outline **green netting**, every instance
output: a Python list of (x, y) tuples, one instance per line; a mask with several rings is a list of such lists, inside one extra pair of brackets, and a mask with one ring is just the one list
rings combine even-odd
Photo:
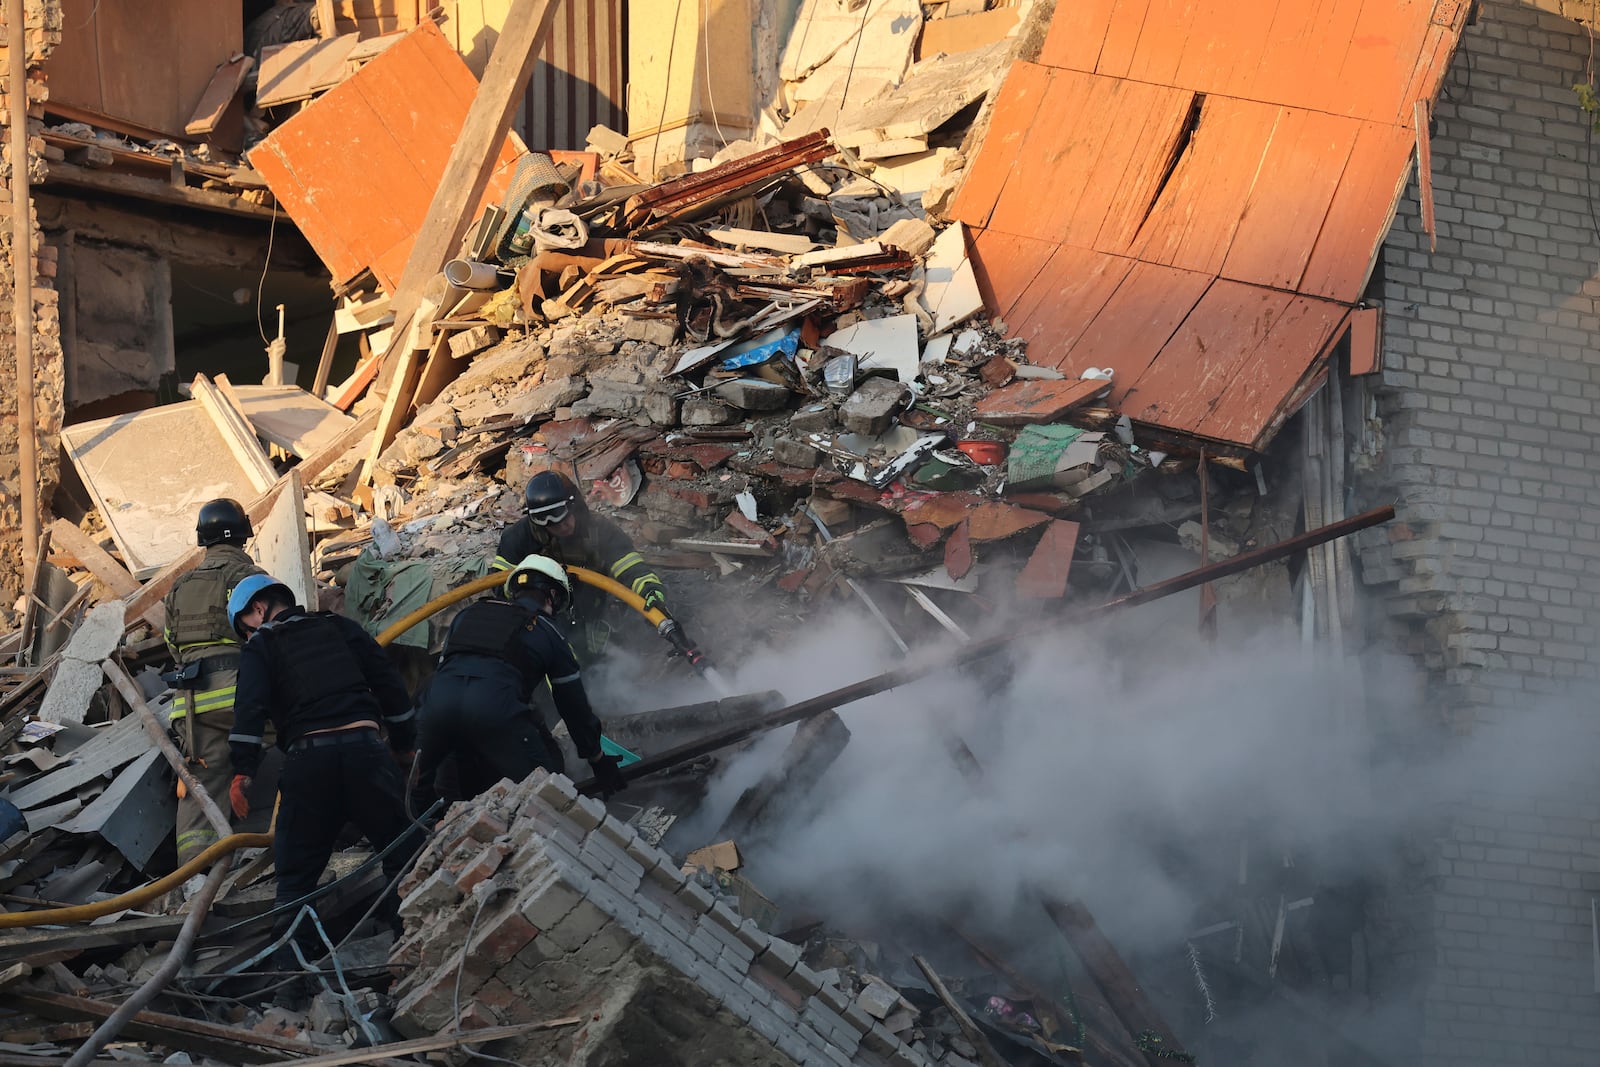
[(1007, 480), (1011, 487), (1026, 487), (1033, 483), (1048, 482), (1053, 478), (1057, 461), (1066, 450), (1084, 431), (1078, 427), (1061, 424), (1049, 425), (1030, 425), (1024, 428), (1010, 448), (1007, 464)]

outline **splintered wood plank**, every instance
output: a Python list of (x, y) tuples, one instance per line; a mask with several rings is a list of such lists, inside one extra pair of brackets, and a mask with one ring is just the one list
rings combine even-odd
[(1401, 103), (1394, 121), (1405, 122), (1407, 101), (1432, 100), (1437, 98), (1444, 78), (1459, 46), (1467, 10), (1470, 5), (1466, 0), (1458, 0), (1450, 24), (1442, 25), (1437, 21), (1439, 14), (1447, 5), (1441, 2), (1436, 9), (1435, 22), (1431, 24), (1411, 77), (1401, 96)]
[(1151, 0), (1122, 0), (1114, 8), (1095, 69), (1097, 73), (1114, 77), (1126, 77), (1137, 52), (1142, 35), (1145, 31)]
[(1095, 69), (1113, 15), (1119, 4), (1119, 0), (1075, 0), (1070, 3), (1058, 4), (1052, 16), (1050, 26), (1037, 62), (1045, 65), (1087, 72)]
[(1294, 297), (1288, 294), (1218, 279), (1134, 385), (1122, 409), (1135, 420), (1189, 433), (1224, 400), (1225, 388), (1243, 364), (1256, 358), (1261, 344)]
[(1066, 592), (1068, 579), (1079, 534), (1079, 524), (1068, 520), (1054, 520), (1049, 523), (1015, 582), (1019, 597), (1041, 599), (1060, 599)]
[(1420, 213), (1422, 226), (1429, 239), (1430, 251), (1436, 251), (1437, 242), (1432, 177), (1431, 140), (1429, 106), (1427, 101), (1417, 100), (1414, 106), (1414, 126), (1416, 161), (1416, 172), (1419, 190)]
[(1348, 320), (1349, 352), (1349, 372), (1352, 376), (1374, 373), (1382, 369), (1382, 309), (1377, 307), (1351, 309)]
[(1095, 318), (1136, 264), (1134, 260), (1064, 245), (1059, 247), (1047, 265), (1013, 308), (1008, 323), (1014, 336), (1028, 339), (1030, 361), (1055, 367), (1067, 358), (1081, 333)]
[(1003, 233), (995, 230), (984, 230), (973, 233), (971, 260), (985, 305), (993, 315), (1003, 318), (1009, 323), (1013, 322), (1013, 309), (1017, 302), (1040, 275), (1057, 248), (1050, 242)]
[(1220, 273), (1235, 280), (1279, 288), (1294, 289), (1302, 276), (1361, 128), (1360, 120), (1286, 107), (1280, 112), (1258, 176), (1251, 190)]
[(1144, 224), (1133, 247), (1138, 258), (1204, 272), (1217, 273), (1239, 221), (1240, 211), (1255, 181), (1280, 108), (1274, 105), (1210, 96), (1203, 103), (1199, 123), (1170, 178)]
[(1270, 426), (1309, 369), (1328, 353), (1342, 329), (1348, 309), (1332, 302), (1296, 296), (1276, 319), (1255, 352), (1250, 354), (1220, 391), (1221, 400), (1193, 428), (1196, 435), (1254, 447), (1265, 429)]
[(1002, 85), (992, 111), (989, 129), (985, 135), (982, 149), (970, 163), (952, 208), (952, 216), (974, 228), (987, 228), (998, 201), (1007, 183), (1030, 130), (1034, 127), (1054, 73), (1047, 67), (1020, 61), (1013, 64)]
[[(1203, 31), (1195, 24), (1202, 5), (1200, 0), (1150, 0), (1135, 54), (1129, 65), (1127, 76), (1130, 80), (1173, 86), (1190, 36), (1216, 34), (1218, 23), (1211, 23)], [(1231, 18), (1220, 12), (1209, 12), (1214, 19), (1220, 15), (1225, 19), (1221, 25), (1231, 30), (1232, 25), (1260, 20), (1261, 14), (1258, 3), (1237, 5)]]
[(1410, 127), (1363, 122), (1299, 285), (1302, 292), (1347, 302), (1359, 300), (1409, 176), (1409, 160), (1415, 145)]
[(1127, 254), (1179, 145), (1196, 96), (1192, 91), (1153, 86), (1138, 86), (1122, 97), (1122, 124), (1128, 135), (1121, 138), (1116, 151), (1108, 151), (1098, 170), (1095, 181), (1103, 190), (1108, 202), (1097, 229), (1080, 242), (1115, 254)]
[(1000, 195), (990, 222), (991, 227), (1011, 233), (1034, 235), (1057, 241), (1067, 240), (1070, 220), (1079, 198), (1096, 199), (1095, 166), (1106, 144), (1119, 138), (1116, 100), (1124, 83), (1117, 79), (1063, 70), (1053, 75), (1038, 113), (1043, 121), (1029, 132), (1012, 163), (1010, 177)]
[(1085, 328), (1079, 330), (1067, 356), (1055, 365), (1066, 374), (1079, 375), (1093, 367), (1113, 369), (1113, 386), (1108, 399), (1113, 406), (1121, 406), (1132, 389), (1212, 283), (1212, 276), (1154, 264), (1137, 263), (1127, 274)]

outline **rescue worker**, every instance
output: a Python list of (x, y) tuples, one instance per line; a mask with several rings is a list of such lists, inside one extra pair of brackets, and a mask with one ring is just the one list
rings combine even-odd
[(434, 799), (433, 779), (444, 759), (455, 755), (463, 800), (473, 798), (501, 779), (522, 780), (539, 767), (563, 772), (564, 757), (542, 716), (530, 703), (540, 681), (548, 680), (555, 705), (580, 756), (589, 763), (606, 797), (626, 787), (619, 768), (620, 758), (601, 752), (601, 724), (589, 704), (574, 652), (551, 620), (570, 596), (570, 579), (560, 564), (545, 556), (529, 555), (512, 569), (502, 587), (504, 599), (485, 597), (467, 606), (452, 622), (444, 642), (441, 663), (421, 703), (418, 721), (419, 742), (413, 808), (421, 811)]
[[(646, 564), (626, 534), (611, 519), (592, 513), (571, 480), (554, 470), (535, 473), (525, 487), (524, 517), (506, 528), (501, 537), (492, 567), (507, 571), (529, 555), (549, 556), (564, 567), (580, 566), (611, 577), (643, 599), (646, 608), (666, 609), (666, 591), (660, 579)], [(582, 583), (570, 600), (574, 642), (583, 662), (590, 662), (604, 651), (611, 627), (605, 616), (614, 598)]]
[[(261, 761), (264, 731), (270, 719), (286, 757), (280, 775), (274, 856), (277, 906), (296, 901), (314, 890), (345, 824), (352, 821), (379, 851), (412, 830), (405, 809), (405, 784), (400, 762), (409, 765), (415, 734), (414, 714), (401, 677), (380, 646), (355, 622), (333, 612), (306, 612), (286, 586), (265, 574), (247, 578), (234, 589), (228, 604), (228, 620), (245, 641), (241, 654), (234, 731), (229, 738), (234, 776), (229, 793), (235, 816), (249, 815), (248, 790)], [(382, 865), (392, 884), (422, 841), (417, 838), (387, 854)], [(377, 913), (392, 925), (398, 925), (392, 888)], [(278, 918), (280, 930), (296, 918), (293, 909)], [(380, 721), (387, 727), (389, 754), (380, 736)], [(313, 940), (307, 923), (301, 925), (308, 944)]]
[[(236, 585), (247, 576), (264, 573), (242, 549), (254, 532), (243, 507), (230, 498), (209, 500), (199, 511), (196, 528), (197, 544), (206, 550), (198, 567), (178, 579), (165, 599), (166, 625), (163, 636), (178, 668), (165, 677), (177, 692), (168, 721), (196, 779), (220, 806), (230, 785), (228, 738), (233, 726), (240, 643), (228, 617), (228, 599)], [(183, 864), (219, 839), (196, 798), (180, 789), (176, 821), (178, 863)]]

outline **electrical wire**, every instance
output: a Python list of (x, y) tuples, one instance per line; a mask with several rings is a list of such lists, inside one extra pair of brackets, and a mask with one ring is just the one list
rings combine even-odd
[(710, 106), (712, 122), (721, 143), (726, 146), (728, 141), (720, 126), (716, 105), (712, 89), (712, 69), (710, 61), (709, 16), (709, 0), (702, 0), (699, 4), (702, 30), (701, 41), (701, 55), (705, 61), (703, 65), (707, 101)]
[(674, 15), (672, 35), (670, 39), (665, 75), (662, 82), (663, 87), (661, 109), (653, 139), (650, 167), (650, 175), (644, 177), (652, 177), (656, 171), (669, 97), (666, 87), (670, 86), (671, 67), (675, 53), (676, 41), (683, 0), (678, 0)]
[(847, 72), (843, 90), (839, 98), (839, 107), (841, 114), (847, 102), (848, 92), (859, 54), (860, 47), (865, 36), (866, 25), (873, 6), (873, 0), (868, 0), (863, 7), (862, 21), (857, 33), (855, 45)]
[(262, 342), (270, 344), (270, 340), (265, 331), (262, 318), (264, 286), (270, 263), (274, 244), (276, 223), (278, 216), (278, 205), (274, 197), (273, 212), (269, 228), (269, 239), (258, 284), (255, 317)]

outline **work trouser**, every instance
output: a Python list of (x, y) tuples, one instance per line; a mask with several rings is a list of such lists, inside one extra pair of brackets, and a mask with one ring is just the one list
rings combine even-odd
[[(305, 736), (289, 746), (279, 780), (279, 803), (274, 850), (277, 907), (296, 901), (313, 891), (328, 863), (339, 834), (347, 822), (355, 824), (375, 850), (383, 850), (403, 836), (411, 838), (388, 854), (382, 864), (387, 884), (395, 881), (423, 840), (404, 813), (404, 776), (375, 729), (366, 728)], [(398, 903), (390, 884), (376, 914), (394, 923)], [(296, 941), (309, 948), (321, 943), (308, 919), (297, 928)], [(278, 916), (277, 927), (281, 932), (296, 918), (299, 908)]]
[(462, 672), (447, 665), (433, 678), (418, 715), (418, 751), (412, 809), (419, 814), (434, 798), (434, 778), (443, 762), (454, 755), (462, 799), (472, 799), (505, 777), (519, 782), (540, 767), (559, 772), (564, 769), (564, 757), (552, 734), (520, 698), (516, 679), (510, 672), (488, 676)]
[[(234, 726), (234, 705), (237, 670), (227, 669), (202, 674), (195, 689), (178, 691), (175, 704), (186, 713), (169, 720), (179, 748), (187, 758), (189, 769), (226, 818), (230, 812), (231, 755), (227, 739)], [(176, 820), (177, 850), (180, 866), (220, 839), (217, 831), (205, 814), (199, 800), (186, 792), (178, 801)], [(193, 751), (189, 751), (190, 729), (185, 716), (193, 714)]]

